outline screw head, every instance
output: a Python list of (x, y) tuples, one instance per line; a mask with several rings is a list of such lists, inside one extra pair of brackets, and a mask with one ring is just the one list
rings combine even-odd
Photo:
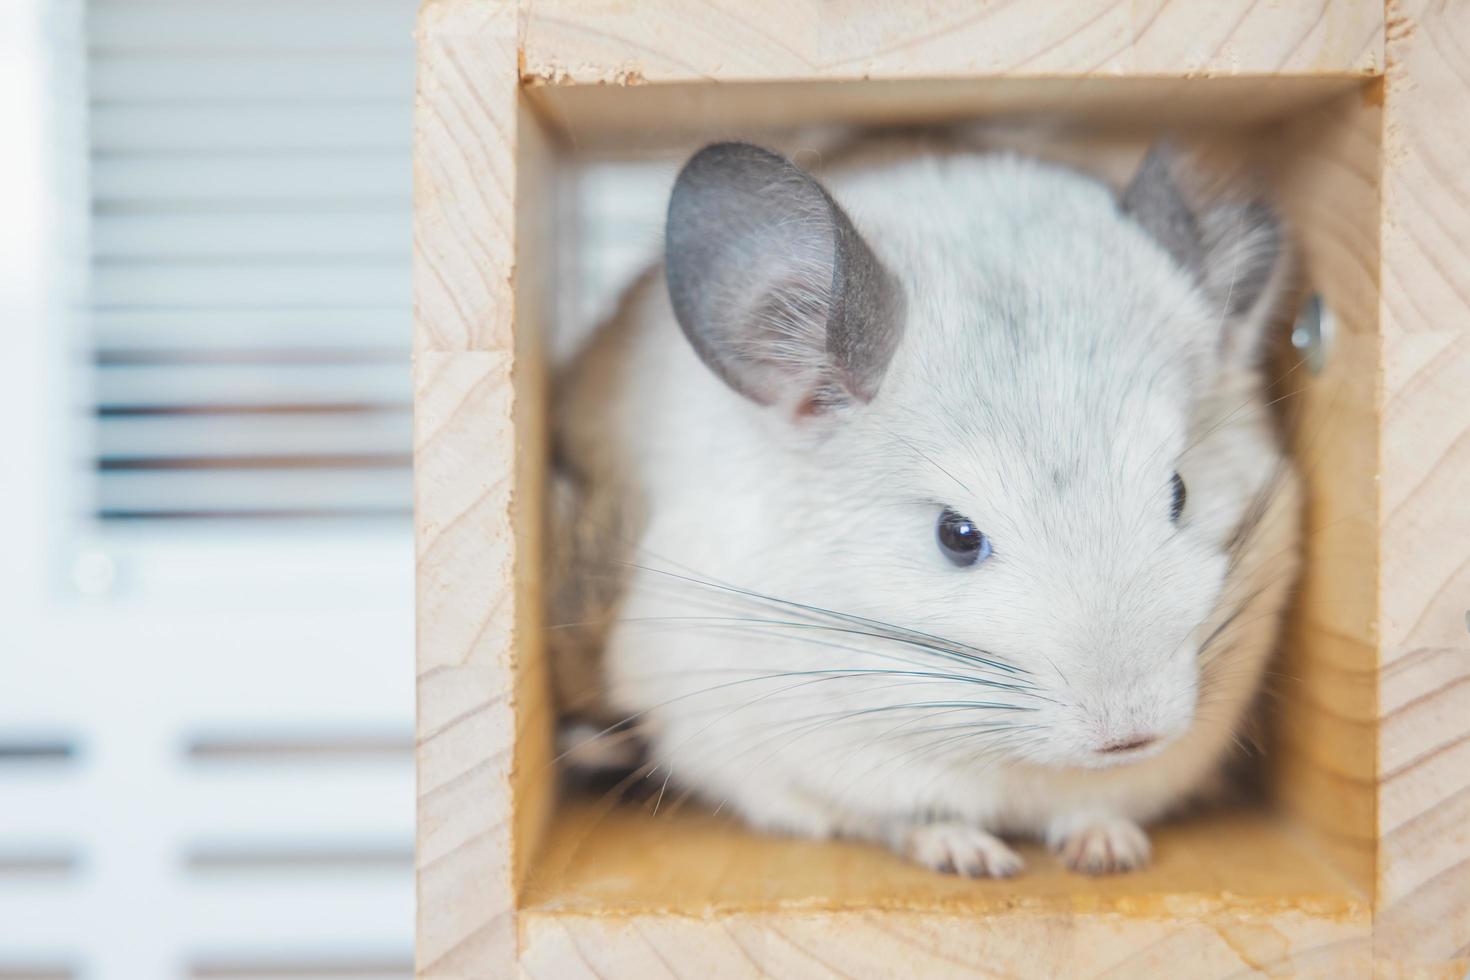
[(1324, 304), (1320, 295), (1314, 293), (1305, 300), (1292, 327), (1289, 340), (1311, 374), (1318, 375), (1325, 368), (1335, 328), (1335, 323), (1330, 312)]

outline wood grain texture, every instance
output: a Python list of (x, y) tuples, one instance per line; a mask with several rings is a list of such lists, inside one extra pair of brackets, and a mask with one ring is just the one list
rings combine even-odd
[(1293, 455), (1309, 487), (1304, 529), (1306, 564), (1277, 671), (1272, 677), (1277, 735), (1271, 754), (1274, 794), (1366, 892), (1372, 891), (1375, 874), (1378, 565), (1379, 257), (1381, 90), (1376, 83), (1294, 117), (1261, 142), (1266, 157), (1274, 157), (1278, 196), (1299, 245), (1302, 281), (1323, 297), (1334, 324), (1327, 365), (1321, 376), (1311, 376), (1294, 351), (1288, 356), (1281, 403), (1291, 424)]
[(1390, 3), (1384, 114), (1382, 305), (1383, 398), (1381, 428), (1381, 650), (1379, 754), (1378, 956), (1397, 970), (1461, 976), (1470, 968), (1470, 642), (1465, 615), (1470, 604), (1470, 234), (1470, 136), (1464, 109), (1470, 102), (1470, 73), (1464, 56), (1470, 41), (1470, 3), (1452, 2)]
[(415, 350), (508, 350), (512, 343), (516, 132), (518, 88), (518, 18), (515, 4), (490, 0), (428, 0), (421, 9), (417, 31), (418, 67), (414, 131), (414, 264)]
[(1295, 907), (1263, 913), (1226, 908), (1203, 916), (1186, 906), (1154, 913), (1106, 915), (1066, 912), (955, 913), (929, 910), (877, 909), (837, 912), (795, 910), (781, 915), (735, 913), (714, 917), (650, 914), (620, 917), (572, 913), (549, 915), (529, 913), (524, 917), (522, 975), (537, 980), (637, 977), (764, 978), (916, 977), (945, 978), (1227, 978), (1262, 976), (1344, 978), (1367, 977), (1366, 925), (1319, 918)]
[(1265, 4), (1246, 0), (1191, 4), (1174, 0), (1081, 0), (1067, 3), (935, 2), (897, 4), (874, 0), (713, 0), (696, 4), (672, 0), (539, 0), (528, 7), (525, 34), (525, 75), (556, 84), (807, 79), (920, 78), (992, 76), (1185, 75), (1372, 73), (1383, 66), (1383, 5), (1365, 0)]
[[(580, 976), (695, 975), (930, 974), (967, 975), (1365, 975), (1371, 890), (1373, 964), (1381, 975), (1461, 975), (1470, 965), (1470, 574), (1470, 262), (1470, 144), (1457, 115), (1470, 100), (1470, 6), (1462, 2), (1370, 3), (1142, 0), (1069, 4), (892, 4), (869, 0), (648, 0), (428, 0), (421, 13), (415, 147), (415, 476), (418, 571), (418, 974), (433, 977)], [(632, 129), (648, 140), (695, 138), (706, 130), (1031, 112), (1051, 106), (1119, 131), (1148, 124), (1236, 125), (1291, 114), (1277, 131), (1278, 178), (1313, 280), (1338, 314), (1341, 333), (1328, 375), (1306, 387), (1294, 445), (1313, 485), (1309, 573), (1284, 669), (1286, 716), (1275, 793), (1295, 825), (1248, 817), (1165, 831), (1154, 871), (1098, 884), (1055, 873), (1034, 853), (1032, 876), (1004, 887), (934, 878), (868, 849), (766, 841), (698, 823), (591, 830), (575, 807), (551, 815), (550, 716), (540, 655), (539, 540), (543, 469), (541, 328), (554, 313), (550, 274), (558, 152), (536, 127), (548, 121), (571, 147), (610, 147)], [(863, 77), (895, 81), (871, 88), (845, 84)]]
[(515, 580), (516, 548), (506, 516), (513, 496), (509, 462), (513, 444), (511, 354), (495, 351), (449, 353), (428, 351), (415, 356), (415, 511), (418, 577), (417, 652), (418, 689), (416, 731), (418, 921), (416, 955), (421, 976), (473, 975), (472, 963), (514, 956), (510, 778), (516, 721), (511, 699), (514, 679), (509, 655), (516, 609), (508, 584)]
[(425, 977), (483, 977), (506, 973), (516, 956), (514, 913), (518, 876), (551, 784), (545, 773), (550, 720), (534, 659), (541, 634), (537, 566), (541, 467), (539, 330), (516, 326), (516, 316), (534, 316), (539, 289), (531, 285), (518, 297), (514, 273), (518, 247), (534, 247), (535, 237), (517, 230), (517, 214), (539, 210), (515, 207), (518, 154), (535, 151), (518, 120), (517, 16), (511, 4), (429, 3), (421, 10), (414, 156), (415, 408), (415, 509), (417, 576), (417, 973)]
[(651, 85), (536, 85), (526, 89), (527, 98), (578, 152), (617, 156), (669, 152), (695, 141), (739, 137), (774, 143), (798, 128), (812, 129), (837, 124), (868, 126), (934, 124), (977, 119), (1045, 119), (1049, 128), (1101, 132), (1232, 127), (1260, 123), (1306, 109), (1362, 84), (1361, 76), (1332, 74), (1284, 76), (1197, 76), (1152, 78), (1105, 76), (987, 79), (984, 85), (962, 78), (894, 80), (881, 85), (854, 85), (849, 81), (772, 81), (725, 85), (678, 83)]
[(1156, 836), (1156, 860), (1139, 874), (1101, 879), (1083, 878), (1064, 871), (1054, 856), (1026, 846), (1026, 876), (1010, 881), (976, 881), (932, 874), (876, 847), (857, 843), (819, 843), (755, 836), (691, 806), (670, 816), (577, 804), (560, 814), (537, 872), (529, 881), (520, 923), (524, 971), (531, 977), (730, 976), (1189, 976), (1276, 975), (1367, 976), (1370, 947), (1368, 906), (1327, 863), (1312, 857), (1281, 823), (1258, 814), (1225, 814), (1165, 827)]

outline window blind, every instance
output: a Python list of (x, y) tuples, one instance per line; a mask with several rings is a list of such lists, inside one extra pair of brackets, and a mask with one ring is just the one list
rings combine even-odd
[[(408, 978), (413, 968), (412, 550), (403, 518), (409, 511), (409, 209), (414, 0), (36, 0), (38, 62), (35, 96), (45, 115), (74, 116), (87, 103), (86, 144), (40, 148), (89, 159), (89, 189), (58, 181), (59, 210), (90, 213), (86, 331), (65, 339), (87, 366), (88, 391), (37, 396), (32, 410), (45, 418), (74, 407), (86, 424), (48, 427), (45, 452), (85, 466), (103, 524), (133, 522), (132, 534), (80, 535), (92, 557), (114, 557), (130, 577), (114, 592), (38, 590), (42, 600), (7, 604), (0, 642), (0, 978), (127, 980), (134, 978)], [(189, 521), (289, 517), (383, 516), (380, 528), (326, 526), (264, 534)], [(72, 535), (47, 536), (59, 564), (69, 563)], [(70, 487), (46, 478), (43, 492), (69, 497)], [(24, 574), (44, 581), (44, 561)]]
[(413, 0), (254, 0), (250, 3), (93, 0), (87, 8), (92, 186), (91, 339), (97, 516), (105, 520), (370, 516), (402, 517), (410, 508), (410, 157)]

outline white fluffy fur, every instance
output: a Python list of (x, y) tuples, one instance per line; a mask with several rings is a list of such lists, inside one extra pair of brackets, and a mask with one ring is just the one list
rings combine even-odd
[[(1260, 323), (1233, 324), (1136, 224), (1121, 216), (1107, 187), (1067, 171), (1008, 156), (922, 156), (822, 177), (907, 295), (907, 328), (875, 400), (821, 417), (794, 419), (789, 405), (759, 407), (713, 377), (680, 334), (660, 278), (645, 279), (624, 318), (627, 363), (597, 427), (622, 453), (648, 518), (605, 662), (608, 701), (616, 714), (637, 716), (658, 766), (654, 778), (737, 812), (754, 826), (814, 837), (849, 835), (881, 841), (928, 864), (981, 874), (1012, 874), (1019, 864), (994, 834), (1045, 838), (1080, 871), (1122, 870), (1147, 858), (1147, 840), (1135, 829), (1188, 799), (1217, 769), (1257, 688), (1296, 562), (1297, 485), (1280, 458), (1255, 370), (1220, 340), (1226, 328), (1249, 333)], [(901, 642), (875, 640), (840, 622), (699, 583), (716, 583), (894, 624), (964, 643), (1019, 669), (1014, 675)], [(970, 569), (954, 568), (936, 546), (935, 522), (944, 506), (971, 517), (993, 540), (994, 557)], [(1262, 531), (1232, 571), (1227, 543), (1269, 481), (1282, 475)], [(1147, 733), (1165, 741), (1117, 762), (1100, 747)], [(1189, 489), (1182, 522), (1170, 523), (1170, 477), (1177, 468)], [(1202, 638), (1236, 613), (1212, 648), (1200, 654)]]

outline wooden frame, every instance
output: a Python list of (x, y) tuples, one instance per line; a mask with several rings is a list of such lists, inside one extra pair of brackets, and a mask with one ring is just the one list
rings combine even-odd
[[(1246, 0), (947, 5), (921, 13), (871, 1), (755, 0), (695, 4), (676, 0), (427, 0), (421, 14), (415, 165), (416, 514), (418, 550), (418, 972), (423, 977), (894, 974), (1035, 975), (1463, 975), (1470, 962), (1470, 507), (1462, 500), (1470, 479), (1470, 144), (1470, 76), (1458, 55), (1470, 42), (1470, 4), (1446, 2), (1259, 4)], [(539, 589), (544, 383), (539, 341), (552, 314), (557, 161), (572, 150), (632, 138), (652, 147), (696, 133), (840, 120), (925, 119), (1060, 107), (1084, 108), (1095, 123), (1124, 127), (1143, 113), (1160, 126), (1203, 120), (1250, 130), (1253, 149), (1269, 147), (1281, 196), (1300, 238), (1308, 274), (1341, 321), (1337, 346), (1324, 376), (1305, 382), (1296, 448), (1310, 482), (1309, 571), (1289, 637), (1272, 808), (1162, 829), (1154, 868), (1100, 882), (1039, 870), (1013, 884), (961, 882), (911, 870), (863, 847), (760, 840), (698, 817), (655, 828), (627, 813), (554, 806)]]

